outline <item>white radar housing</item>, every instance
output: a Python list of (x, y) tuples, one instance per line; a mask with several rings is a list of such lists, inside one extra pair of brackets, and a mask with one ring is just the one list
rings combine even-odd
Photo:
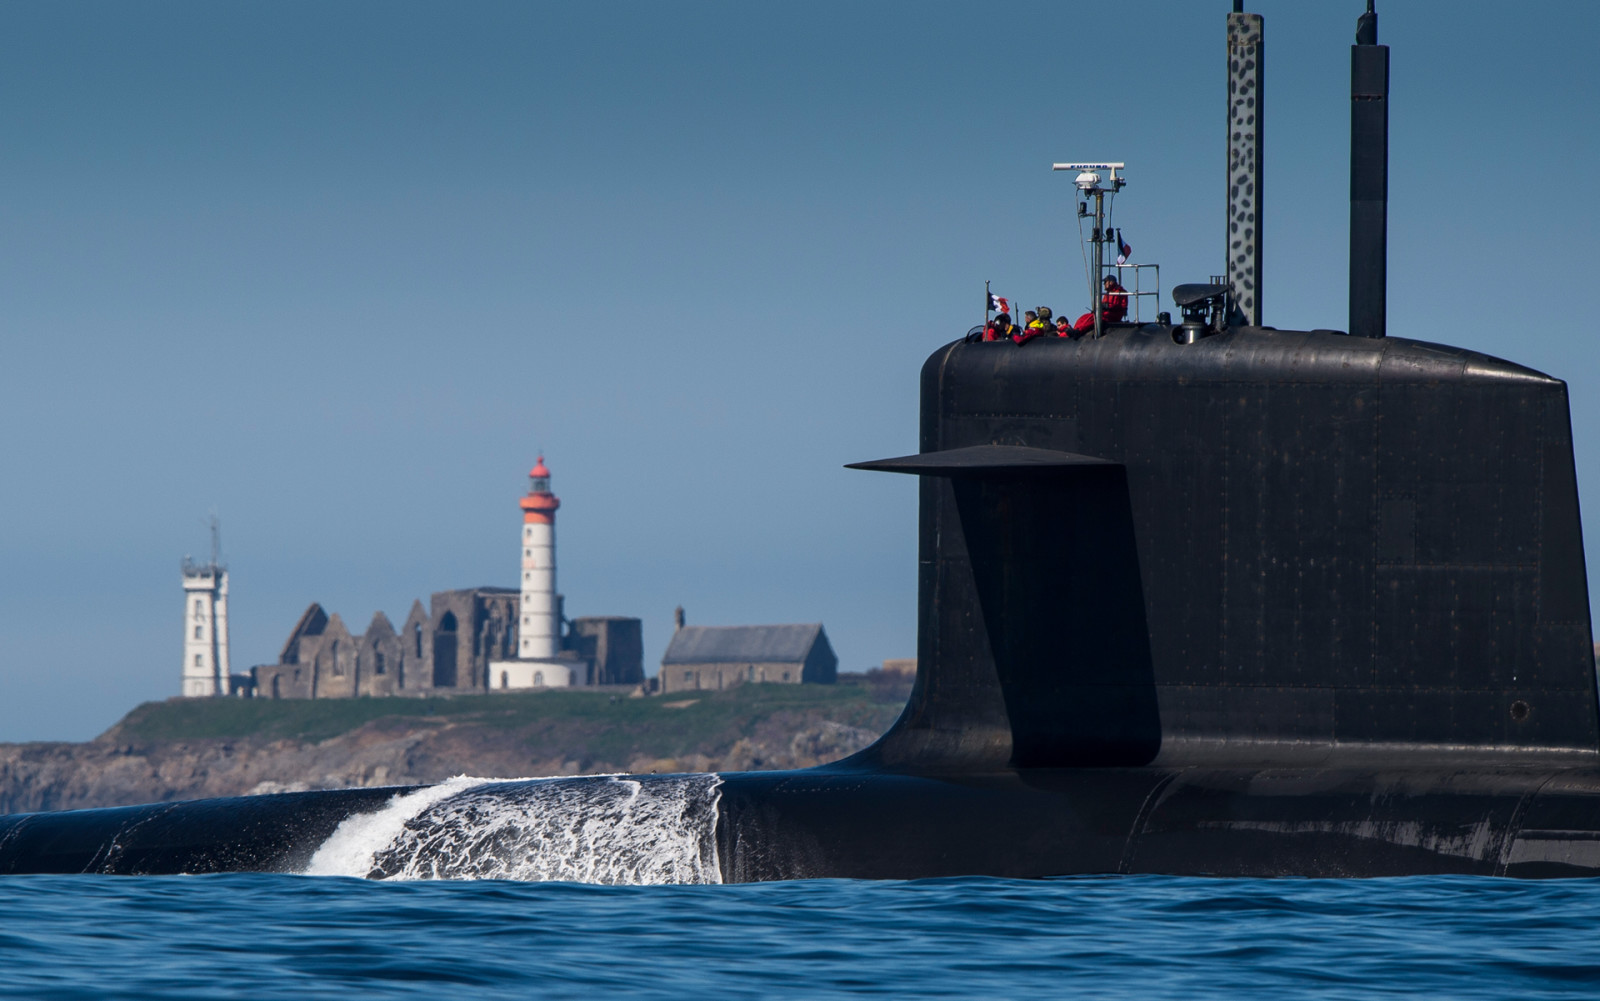
[(1087, 192), (1098, 186), (1102, 178), (1097, 172), (1101, 170), (1109, 171), (1111, 182), (1116, 189), (1122, 187), (1116, 172), (1125, 168), (1125, 162), (1087, 162), (1083, 163), (1054, 163), (1051, 168), (1056, 171), (1074, 170), (1079, 172), (1075, 180), (1076, 187)]

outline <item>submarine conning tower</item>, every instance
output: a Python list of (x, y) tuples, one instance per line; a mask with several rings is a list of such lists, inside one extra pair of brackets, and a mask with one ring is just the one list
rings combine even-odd
[[(1179, 306), (1213, 297), (1212, 324), (1109, 324), (1101, 338), (946, 344), (922, 366), (920, 453), (857, 466), (920, 475), (918, 679), (902, 719), (856, 763), (932, 773), (1005, 768), (1211, 764), (1273, 766), (1462, 761), (1593, 763), (1600, 754), (1600, 723), (1568, 401), (1564, 382), (1493, 356), (1384, 334), (1388, 58), (1370, 2), (1352, 53), (1351, 332), (1281, 330), (1259, 324), (1259, 235), (1228, 263), (1252, 283), (1244, 300), (1237, 284), (1175, 288)], [(1230, 237), (1260, 218), (1260, 149), (1229, 150), (1229, 168), (1246, 163), (1254, 178), (1247, 212), (1230, 203)], [(1229, 24), (1231, 55), (1244, 37), (1259, 111), (1261, 25), (1236, 7)]]

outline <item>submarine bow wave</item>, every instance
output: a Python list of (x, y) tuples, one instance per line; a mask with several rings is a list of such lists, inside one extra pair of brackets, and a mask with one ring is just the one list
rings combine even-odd
[(311, 875), (338, 875), (386, 879), (494, 879), (612, 884), (721, 883), (716, 841), (720, 778), (712, 773), (662, 776), (599, 776), (531, 779), (509, 782), (459, 777), (434, 786), (398, 794), (379, 811), (347, 817), (313, 855), (304, 872)]

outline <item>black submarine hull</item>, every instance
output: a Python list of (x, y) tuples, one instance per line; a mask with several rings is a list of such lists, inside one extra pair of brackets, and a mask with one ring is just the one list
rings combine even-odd
[(1103, 874), (1152, 874), (1248, 877), (1365, 877), (1452, 874), (1538, 878), (1590, 876), (1600, 871), (1600, 770), (1580, 769), (1365, 770), (1336, 768), (1110, 768), (1102, 769), (1042, 769), (951, 777), (758, 773), (725, 776), (718, 848), (725, 880), (732, 882), (819, 877), (907, 879), (972, 875), (1024, 878)]
[(6, 816), (0, 818), (0, 874), (197, 874), (221, 872), (301, 872), (319, 846), (350, 816), (379, 809), (399, 791), (395, 787), (289, 793)]
[[(722, 774), (715, 836), (720, 877), (724, 883), (817, 878), (908, 879), (979, 875), (1018, 878), (1111, 874), (1155, 874), (1248, 877), (1368, 877), (1445, 874), (1546, 878), (1596, 875), (1600, 864), (1600, 769), (1564, 767), (1553, 761), (1544, 766), (1399, 768), (1348, 767), (1027, 769), (943, 777), (836, 769)], [(0, 817), (0, 874), (63, 873), (138, 875), (300, 871), (346, 817), (375, 812), (405, 788), (312, 792)]]

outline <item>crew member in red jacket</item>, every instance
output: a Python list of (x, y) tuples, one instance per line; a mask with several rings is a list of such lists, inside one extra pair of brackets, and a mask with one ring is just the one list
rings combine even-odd
[(987, 342), (1009, 339), (1020, 330), (1011, 321), (1010, 313), (1003, 312), (995, 316), (989, 325), (984, 328), (982, 339)]
[[(1103, 280), (1102, 311), (1102, 325), (1120, 322), (1126, 317), (1128, 303), (1127, 290), (1108, 274)], [(1079, 332), (1093, 331), (1094, 325), (1094, 315), (1092, 311), (1081, 315), (1074, 325), (1074, 329)]]

